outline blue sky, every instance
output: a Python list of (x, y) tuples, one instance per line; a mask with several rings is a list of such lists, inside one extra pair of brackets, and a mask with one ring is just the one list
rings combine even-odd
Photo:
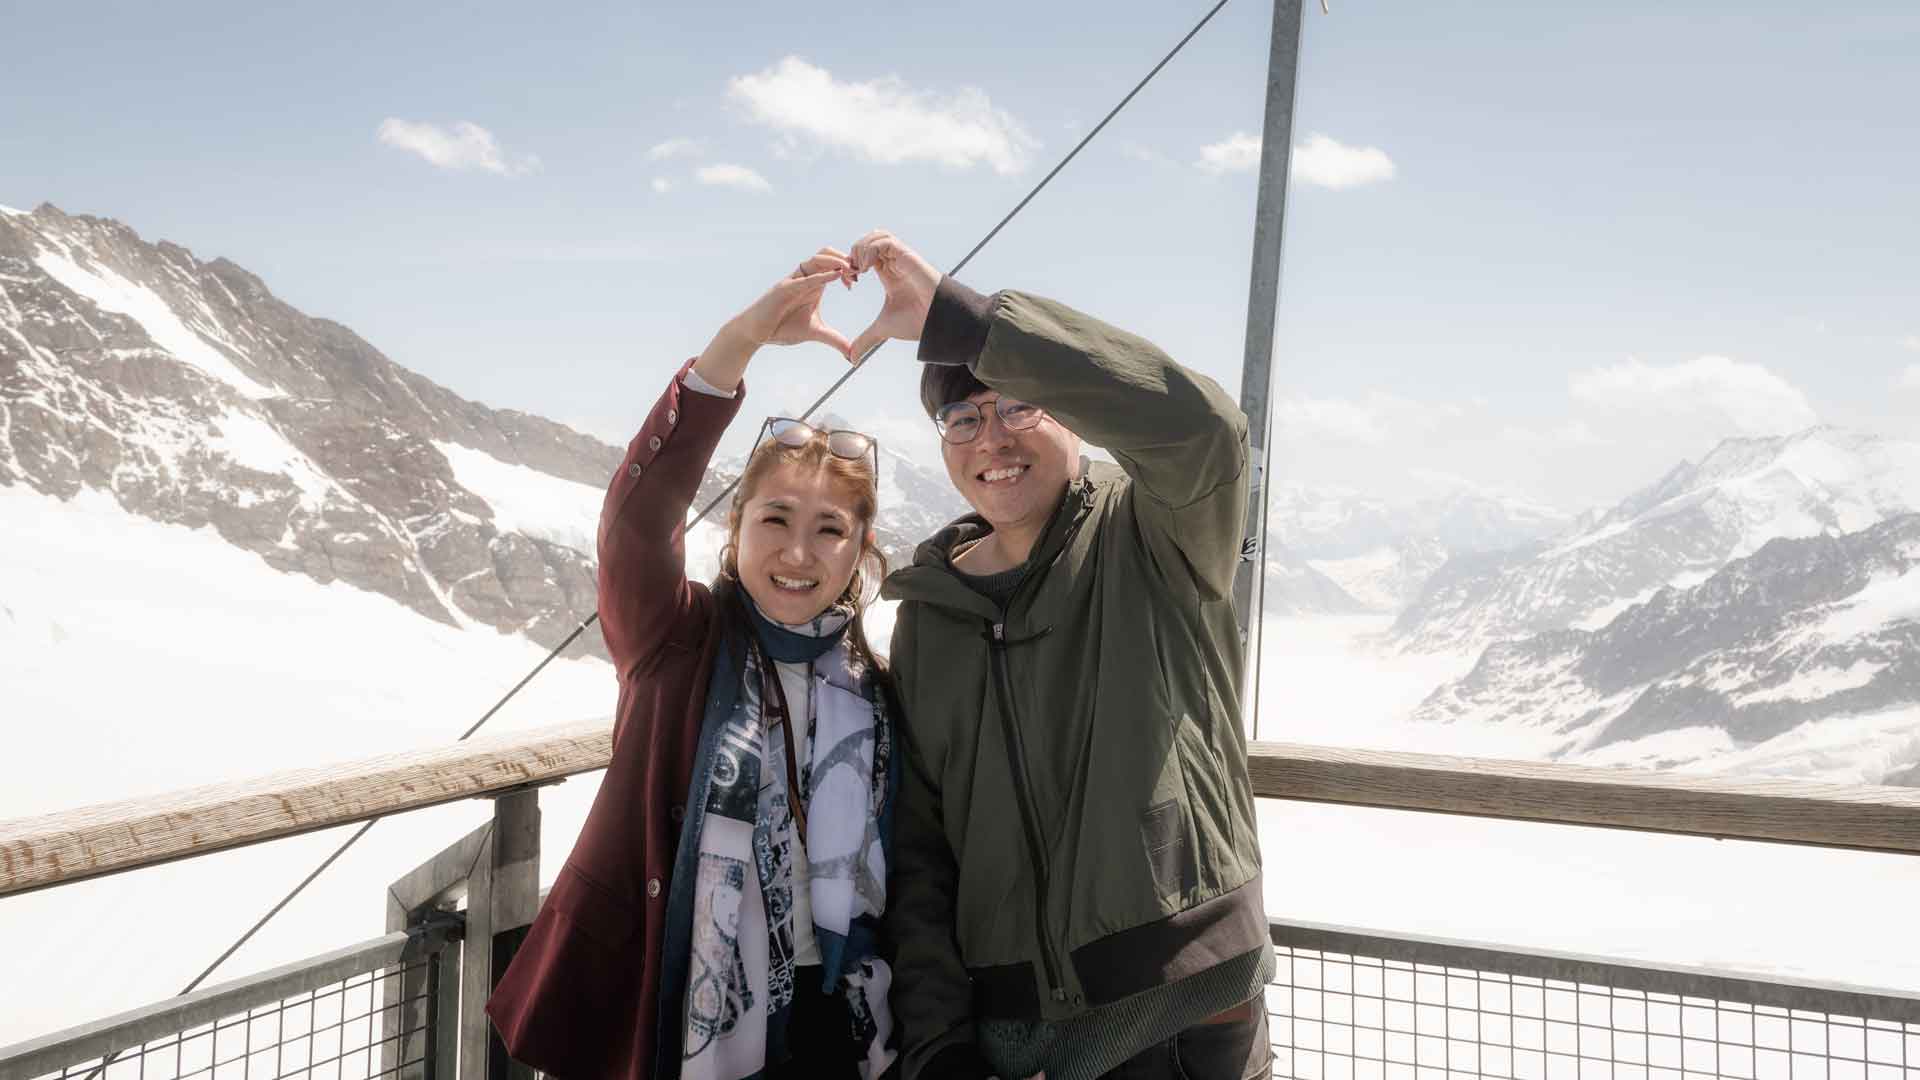
[[(40, 4), (9, 15), (9, 63), (0, 76), (0, 204), (100, 214), (256, 271), (289, 303), (349, 325), (399, 362), (487, 403), (536, 411), (621, 440), (679, 359), (699, 350), (718, 323), (810, 250), (886, 225), (944, 266), (959, 258), (1209, 5), (979, 2), (967, 5), (438, 5)], [(1820, 421), (1904, 433), (1920, 413), (1920, 9), (1907, 2), (1444, 5), (1334, 0), (1331, 16), (1309, 11), (1295, 145), (1323, 136), (1294, 180), (1282, 293), (1277, 477), (1407, 496), (1461, 483), (1516, 492), (1573, 509), (1615, 498), (1726, 435), (1776, 433)], [(1255, 178), (1233, 151), (1260, 128), (1269, 7), (1236, 0), (963, 276), (976, 287), (1041, 290), (1153, 337), (1178, 357), (1237, 386)], [(839, 410), (887, 438), (924, 447), (909, 348), (893, 345), (856, 378)], [(750, 375), (754, 414), (798, 407), (838, 372), (839, 359), (818, 349), (768, 351)], [(851, 336), (879, 302), (875, 287), (832, 300), (829, 312)]]

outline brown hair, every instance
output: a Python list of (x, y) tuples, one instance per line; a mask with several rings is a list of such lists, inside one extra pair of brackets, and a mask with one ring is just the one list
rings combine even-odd
[(790, 447), (769, 437), (755, 449), (742, 472), (727, 517), (727, 540), (720, 553), (720, 575), (738, 584), (737, 547), (745, 505), (770, 473), (787, 464), (805, 469), (827, 469), (842, 490), (850, 494), (862, 549), (848, 584), (833, 604), (853, 609), (851, 629), (858, 652), (878, 670), (884, 668), (878, 656), (873, 652), (864, 629), (864, 596), (869, 580), (876, 585), (886, 575), (889, 563), (871, 535), (878, 508), (878, 480), (872, 455), (850, 460), (831, 453), (826, 436), (820, 433), (800, 447)]

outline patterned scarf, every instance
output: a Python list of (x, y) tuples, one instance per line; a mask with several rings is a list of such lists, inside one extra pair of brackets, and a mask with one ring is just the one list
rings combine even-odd
[[(775, 627), (790, 636), (835, 639), (809, 662), (808, 761), (797, 781), (806, 821), (804, 844), (789, 806), (783, 739), (790, 737), (786, 725), (769, 730), (762, 688), (777, 677), (766, 652), (788, 656), (796, 643), (759, 632), (748, 650), (737, 702), (726, 718), (707, 775), (694, 777), (694, 795), (705, 804), (693, 905), (690, 968), (685, 998), (682, 1076), (692, 1080), (744, 1080), (787, 1058), (787, 1022), (795, 993), (841, 993), (854, 1021), (847, 1037), (863, 1047), (862, 1076), (878, 1077), (893, 1060), (893, 1025), (888, 1005), (891, 969), (876, 953), (878, 922), (884, 907), (892, 786), (891, 724), (871, 673), (854, 656), (846, 629), (851, 613), (832, 610), (804, 627)], [(795, 986), (794, 865), (807, 859), (808, 890), (824, 986)]]

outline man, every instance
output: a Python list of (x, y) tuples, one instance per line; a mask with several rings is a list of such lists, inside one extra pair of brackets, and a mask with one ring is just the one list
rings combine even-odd
[[(1248, 492), (1246, 419), (1215, 383), (1176, 364), (1150, 343), (1052, 301), (1009, 291), (985, 297), (938, 272), (889, 233), (877, 232), (854, 247), (855, 270), (876, 269), (888, 291), (883, 313), (852, 353), (888, 336), (919, 341), (923, 404), (941, 432), (948, 476), (975, 510), (927, 541), (882, 592), (901, 601), (890, 657), (903, 699), (907, 737), (887, 919), (897, 953), (893, 1002), (903, 1033), (904, 1080), (958, 1077), (1264, 1077), (1270, 1065), (1262, 987), (1272, 965), (1238, 702), (1243, 660), (1230, 598)], [(1120, 463), (1090, 466), (1079, 452), (1083, 436)]]

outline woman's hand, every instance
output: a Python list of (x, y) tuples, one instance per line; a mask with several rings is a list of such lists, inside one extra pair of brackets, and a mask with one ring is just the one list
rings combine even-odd
[(847, 256), (829, 246), (800, 264), (794, 274), (778, 283), (736, 319), (757, 344), (793, 345), (813, 340), (829, 345), (850, 359), (851, 346), (846, 337), (821, 319), (818, 307), (826, 285), (837, 279), (850, 288), (858, 276)]
[(790, 345), (813, 341), (829, 345), (851, 361), (851, 346), (846, 337), (820, 318), (819, 307), (825, 288), (837, 279), (850, 286), (858, 275), (845, 255), (831, 248), (825, 248), (798, 265), (795, 272), (775, 283), (750, 306), (726, 322), (693, 367), (700, 377), (715, 387), (731, 389), (737, 386), (753, 354), (765, 344)]
[(922, 257), (886, 230), (873, 230), (854, 245), (850, 261), (854, 273), (875, 269), (885, 289), (885, 300), (882, 310), (870, 327), (859, 335), (850, 348), (849, 359), (857, 363), (872, 348), (889, 339), (918, 341), (930, 310), (935, 290), (943, 275)]

